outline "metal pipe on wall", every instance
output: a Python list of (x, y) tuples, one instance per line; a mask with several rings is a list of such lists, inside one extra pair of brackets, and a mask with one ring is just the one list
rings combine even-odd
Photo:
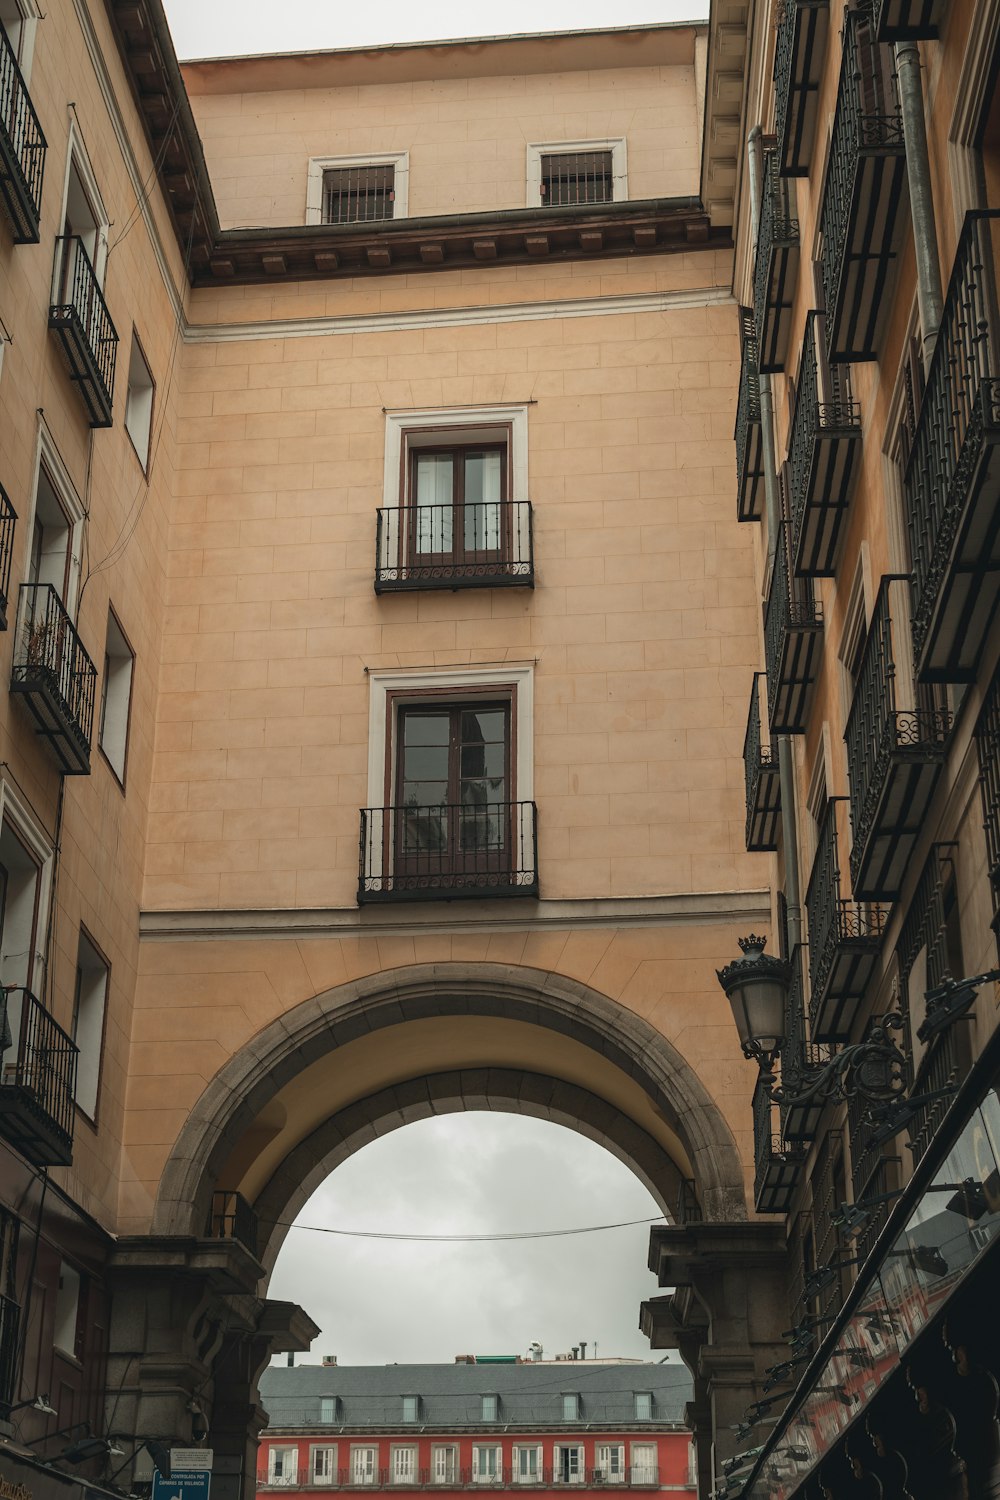
[(922, 342), (922, 354), (925, 371), (929, 368), (943, 313), (942, 288), (930, 172), (919, 48), (915, 41), (904, 41), (895, 45), (896, 74), (903, 130), (915, 254), (918, 305)]

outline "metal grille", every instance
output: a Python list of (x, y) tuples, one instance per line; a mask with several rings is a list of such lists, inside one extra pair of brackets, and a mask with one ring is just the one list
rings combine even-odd
[[(765, 325), (770, 304), (771, 282), (771, 259), (773, 251), (780, 246), (788, 246), (799, 242), (799, 223), (792, 213), (789, 183), (779, 175), (776, 153), (768, 150), (764, 155), (763, 181), (754, 277), (754, 320), (758, 340), (766, 354), (770, 346), (765, 334)], [(764, 368), (769, 369), (770, 365), (765, 363)]]
[[(837, 1170), (842, 1164), (842, 1132), (830, 1131), (825, 1136), (818, 1149), (812, 1177), (813, 1216), (816, 1266), (822, 1268), (841, 1258), (841, 1243), (839, 1231), (833, 1222), (833, 1215), (838, 1211)], [(843, 1272), (839, 1271), (831, 1285), (816, 1295), (813, 1307), (814, 1316), (821, 1317), (838, 1309), (842, 1300)]]
[[(777, 809), (773, 806), (772, 795), (761, 786), (763, 775), (777, 772), (777, 755), (770, 745), (764, 746), (762, 742), (760, 704), (760, 680), (765, 674), (754, 673), (743, 752), (745, 774), (746, 808), (745, 842), (748, 849), (772, 848), (776, 832)], [(757, 826), (762, 821), (765, 827)]]
[(0, 1411), (4, 1411), (13, 1404), (17, 1369), (17, 1355), (20, 1321), (20, 1307), (14, 1300), (0, 1292)]
[(537, 820), (534, 802), (492, 802), (481, 804), (451, 803), (361, 809), (359, 902), (538, 895), (536, 846)]
[(323, 174), (323, 197), (322, 220), (328, 224), (341, 224), (389, 220), (393, 218), (394, 204), (394, 164), (381, 164), (329, 169)]
[[(788, 667), (793, 676), (787, 683), (782, 681), (782, 668), (786, 635), (797, 630), (815, 627), (822, 617), (821, 605), (816, 601), (811, 581), (798, 579), (791, 576), (786, 527), (782, 522), (777, 536), (770, 590), (765, 611), (764, 633), (767, 674), (769, 720), (774, 730), (777, 699), (783, 687), (799, 687), (803, 692), (807, 684), (799, 669), (803, 664), (794, 659)], [(787, 732), (798, 732), (788, 725)]]
[(853, 399), (849, 366), (837, 364), (829, 366), (821, 388), (816, 333), (818, 312), (812, 311), (807, 315), (789, 447), (789, 498), (791, 517), (792, 557), (798, 556), (802, 529), (807, 505), (812, 498), (810, 493), (816, 440), (826, 432), (848, 429), (860, 425), (860, 405)]
[(0, 24), (0, 202), (9, 214), (15, 243), (38, 242), (39, 227), (46, 142), (6, 31)]
[(993, 889), (994, 909), (1000, 912), (1000, 672), (990, 685), (975, 731), (979, 768), (979, 779), (987, 852), (988, 873)]
[(809, 939), (810, 963), (810, 1022), (815, 1034), (817, 1026), (817, 1011), (841, 944), (861, 939), (877, 939), (884, 927), (887, 908), (842, 897), (838, 829), (838, 820), (845, 798), (829, 798), (819, 833), (816, 853), (805, 898)]
[(529, 501), (488, 501), (382, 508), (377, 513), (377, 548), (375, 589), (377, 593), (422, 588), (495, 587), (507, 584), (532, 585), (534, 580), (533, 557), (532, 512)]
[(564, 206), (611, 202), (614, 198), (612, 150), (541, 154), (540, 199), (545, 206)]
[(739, 520), (758, 519), (759, 507), (753, 503), (760, 475), (750, 470), (751, 429), (760, 426), (761, 420), (759, 377), (759, 355), (752, 309), (740, 307), (741, 342), (741, 364), (735, 436), (739, 499)]
[(253, 1254), (257, 1254), (257, 1217), (249, 1203), (240, 1193), (228, 1190), (216, 1190), (212, 1195), (210, 1214), (207, 1233), (209, 1238), (220, 1239), (232, 1239), (240, 1243)]
[(11, 680), (22, 690), (43, 690), (58, 705), (62, 722), (80, 750), (89, 754), (94, 709), (96, 670), (55, 588), (50, 585), (22, 584), (20, 588), (20, 609)]
[(10, 987), (0, 990), (0, 1035), (10, 1033), (16, 1040), (15, 1058), (3, 1062), (3, 1085), (22, 1089), (30, 1096), (33, 1108), (70, 1143), (73, 1135), (75, 1090), (78, 1048), (72, 1039), (31, 992), (21, 987)]
[(0, 629), (5, 621), (14, 533), (17, 516), (6, 492), (0, 484)]
[(83, 241), (79, 236), (65, 235), (57, 238), (58, 276), (55, 299), (49, 310), (49, 326), (60, 331), (74, 373), (95, 425), (110, 426), (118, 337), (94, 269)]

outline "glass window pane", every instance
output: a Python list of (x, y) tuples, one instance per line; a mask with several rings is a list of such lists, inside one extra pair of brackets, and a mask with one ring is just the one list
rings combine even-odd
[(466, 453), (465, 458), (465, 473), (464, 546), (467, 551), (496, 551), (500, 549), (502, 481), (502, 454), (495, 450), (482, 453)]
[(404, 716), (404, 741), (407, 746), (416, 745), (447, 745), (449, 741), (449, 716), (445, 714), (426, 715), (409, 712)]
[(442, 780), (406, 780), (403, 789), (403, 805), (407, 808), (421, 808), (430, 807), (435, 808), (447, 802), (447, 782)]
[(451, 454), (418, 454), (416, 461), (416, 491), (415, 548), (418, 553), (444, 553), (453, 550), (453, 502), (454, 460)]
[(448, 773), (448, 746), (439, 746), (407, 745), (404, 750), (404, 781), (408, 783), (412, 781), (447, 781)]
[(466, 711), (462, 713), (461, 738), (464, 744), (482, 744), (494, 742), (503, 742), (505, 738), (506, 714), (502, 709), (481, 711)]
[(403, 813), (400, 840), (403, 850), (408, 853), (439, 852), (447, 846), (447, 814), (442, 810), (422, 807)]

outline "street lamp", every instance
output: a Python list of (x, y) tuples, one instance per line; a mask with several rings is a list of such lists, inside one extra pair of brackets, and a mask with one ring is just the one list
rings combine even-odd
[(765, 953), (766, 939), (752, 934), (737, 941), (744, 956), (717, 971), (717, 977), (730, 1003), (745, 1058), (756, 1060), (766, 1084), (774, 1082), (774, 1065), (785, 1039), (785, 1005), (791, 974), (790, 964)]

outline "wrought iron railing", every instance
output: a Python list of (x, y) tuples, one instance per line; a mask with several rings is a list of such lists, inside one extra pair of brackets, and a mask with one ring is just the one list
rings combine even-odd
[(13, 1403), (17, 1374), (17, 1358), (20, 1328), (20, 1305), (7, 1295), (0, 1293), (0, 1420)]
[(378, 509), (375, 587), (376, 593), (423, 588), (491, 587), (504, 584), (534, 585), (532, 511), (528, 500), (455, 504), (415, 505)]
[(407, 1472), (398, 1472), (390, 1468), (376, 1468), (366, 1471), (339, 1468), (328, 1475), (316, 1476), (295, 1470), (286, 1475), (275, 1475), (262, 1468), (257, 1475), (257, 1487), (264, 1490), (295, 1489), (404, 1490), (408, 1488), (529, 1490), (536, 1489), (599, 1487), (659, 1488), (660, 1480), (658, 1465), (633, 1465), (620, 1468), (582, 1466), (573, 1473), (549, 1464), (541, 1464), (531, 1473), (514, 1472), (508, 1465), (497, 1474), (479, 1471), (467, 1466), (454, 1468), (443, 1474), (428, 1468), (415, 1468)]
[(258, 1237), (258, 1222), (256, 1214), (247, 1200), (238, 1192), (230, 1190), (215, 1190), (212, 1195), (207, 1234), (210, 1239), (234, 1239), (256, 1256)]
[(995, 675), (986, 694), (975, 732), (979, 770), (979, 782), (987, 855), (987, 869), (992, 888), (994, 911), (1000, 914), (1000, 670)]
[(784, 1211), (784, 1205), (778, 1210), (774, 1204), (775, 1197), (781, 1198), (788, 1191), (787, 1183), (775, 1183), (776, 1171), (784, 1176), (783, 1170), (805, 1159), (801, 1147), (786, 1145), (781, 1136), (778, 1105), (772, 1101), (767, 1083), (761, 1078), (756, 1083), (753, 1099), (753, 1119), (755, 1162), (755, 1203), (760, 1212)]
[[(114, 381), (118, 337), (93, 266), (82, 238), (74, 235), (63, 235), (57, 239), (57, 273), (52, 304), (49, 311), (49, 325), (72, 336), (86, 354), (89, 367), (88, 374), (97, 386), (95, 394), (98, 404), (108, 412), (105, 425), (109, 425)], [(91, 405), (90, 395), (84, 390), (84, 399)]]
[[(825, 306), (831, 315), (836, 305), (846, 247), (851, 226), (859, 163), (863, 153), (904, 144), (903, 125), (894, 86), (875, 38), (871, 0), (861, 0), (845, 12), (842, 65), (820, 217), (820, 264)], [(828, 348), (835, 322), (830, 315), (826, 327)]]
[(17, 516), (6, 492), (0, 484), (0, 629), (6, 628), (6, 613), (7, 607), (14, 533)]
[(751, 472), (751, 452), (754, 445), (754, 429), (761, 426), (761, 413), (759, 377), (759, 353), (752, 309), (741, 307), (741, 362), (736, 423), (734, 434), (738, 483), (738, 520), (759, 520), (759, 506), (755, 502), (754, 497), (758, 484), (757, 476)]
[(771, 277), (771, 258), (775, 247), (797, 243), (799, 236), (799, 222), (792, 212), (788, 181), (780, 177), (775, 152), (765, 152), (761, 204), (758, 229), (754, 281), (754, 321), (760, 349), (764, 344), (764, 332), (767, 315)]
[(997, 308), (996, 266), (1000, 252), (1000, 209), (968, 213), (956, 253), (939, 329), (904, 476), (904, 486), (914, 584), (913, 636), (915, 657), (920, 660), (968, 494), (972, 470), (978, 461), (985, 430), (1000, 424), (1000, 320)]
[(950, 728), (950, 715), (945, 707), (915, 707), (900, 711), (897, 701), (890, 590), (906, 586), (909, 580), (891, 576), (883, 577), (869, 626), (845, 731), (854, 840), (851, 855), (852, 878), (857, 876), (894, 753), (903, 749), (917, 756), (924, 747), (940, 747), (944, 742)]
[(675, 1212), (675, 1221), (678, 1226), (703, 1222), (703, 1215), (702, 1210), (697, 1198), (696, 1185), (694, 1179), (681, 1179), (678, 1189)]
[(826, 433), (860, 427), (860, 405), (853, 397), (849, 365), (828, 364), (823, 390), (821, 386), (817, 348), (817, 319), (821, 327), (823, 318), (812, 310), (807, 316), (789, 443), (789, 483), (791, 554), (793, 558), (798, 556), (806, 509), (811, 497), (815, 441)]
[(397, 806), (361, 809), (359, 903), (398, 900), (478, 898), (537, 895), (537, 816), (534, 802), (487, 802)]
[(812, 1043), (808, 1038), (806, 1010), (803, 950), (798, 946), (790, 957), (791, 977), (785, 1005), (785, 1037), (781, 1053), (782, 1083), (791, 1093), (801, 1089), (817, 1071), (828, 1063), (834, 1054), (834, 1048), (827, 1044)]
[(816, 600), (811, 580), (792, 579), (789, 557), (786, 524), (781, 523), (776, 541), (770, 590), (765, 610), (764, 637), (768, 692), (769, 719), (773, 725), (778, 694), (782, 687), (782, 660), (786, 634), (790, 631), (815, 627), (822, 619), (822, 605)]
[(845, 798), (831, 797), (828, 802), (819, 833), (816, 852), (805, 899), (809, 938), (810, 968), (810, 1022), (814, 1035), (817, 1028), (817, 1011), (840, 946), (854, 940), (879, 938), (883, 932), (887, 913), (886, 908), (875, 903), (854, 901), (842, 895), (838, 822), (845, 804)]
[(11, 221), (15, 243), (38, 242), (46, 142), (12, 46), (4, 28), (0, 25), (0, 197)]
[(777, 770), (777, 755), (770, 745), (766, 746), (762, 743), (759, 682), (763, 674), (755, 672), (751, 691), (747, 725), (743, 748), (746, 800), (746, 844), (748, 848), (755, 844), (754, 829), (758, 812), (757, 806), (759, 786), (762, 772)]
[(89, 753), (92, 732), (96, 677), (96, 670), (55, 588), (46, 584), (22, 584), (11, 680), (25, 690), (43, 690), (57, 703), (69, 729), (82, 750)]
[(0, 1038), (10, 1036), (8, 1048), (14, 1056), (3, 1055), (0, 1065), (0, 1086), (16, 1087), (28, 1096), (34, 1109), (68, 1141), (73, 1140), (74, 1106), (78, 1049), (75, 1043), (34, 995), (23, 987), (0, 988)]

